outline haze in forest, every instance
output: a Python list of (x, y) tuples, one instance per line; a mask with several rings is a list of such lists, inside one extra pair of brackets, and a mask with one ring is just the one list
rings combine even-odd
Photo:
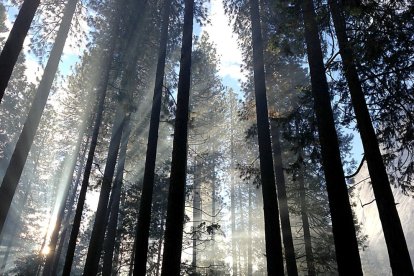
[(289, 275), (413, 275), (414, 229), (412, 225), (414, 160), (413, 155), (413, 48), (413, 4), (408, 2), (360, 0), (295, 1), (221, 0), (117, 0), (87, 1), (22, 0), (0, 2), (0, 275)]

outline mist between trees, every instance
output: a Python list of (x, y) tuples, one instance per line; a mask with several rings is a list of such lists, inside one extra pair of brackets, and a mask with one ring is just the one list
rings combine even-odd
[[(414, 166), (413, 86), (414, 68), (414, 5), (408, 1), (340, 0), (315, 1), (247, 0), (78, 0), (52, 1), (25, 0), (0, 2), (0, 180), (0, 275), (300, 275), (414, 275), (410, 254), (414, 253), (413, 230), (410, 221)], [(236, 38), (241, 54), (239, 80), (226, 69), (216, 42), (226, 36)], [(224, 11), (233, 32), (221, 36), (205, 28), (219, 19), (216, 9)], [(361, 142), (363, 155), (357, 155), (356, 140)], [(376, 225), (364, 216), (365, 211), (377, 219)]]

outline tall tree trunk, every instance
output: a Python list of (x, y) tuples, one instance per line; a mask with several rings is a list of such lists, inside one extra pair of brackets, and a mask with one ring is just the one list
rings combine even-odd
[(306, 195), (306, 190), (304, 180), (302, 158), (300, 153), (299, 158), (300, 166), (297, 179), (299, 185), (300, 209), (302, 221), (302, 227), (304, 235), (305, 249), (307, 269), (308, 271), (308, 276), (315, 276), (316, 274), (311, 238), (309, 221), (308, 216), (308, 211)]
[(192, 255), (192, 261), (193, 273), (196, 274), (197, 268), (197, 244), (199, 231), (198, 227), (202, 221), (202, 216), (201, 209), (202, 211), (201, 196), (201, 171), (202, 167), (198, 157), (196, 157), (195, 160), (194, 172), (193, 189), (193, 233), (192, 237), (193, 241), (192, 250), (193, 250)]
[(230, 125), (231, 129), (230, 153), (230, 182), (231, 188), (230, 192), (231, 206), (231, 222), (232, 244), (232, 275), (235, 276), (238, 274), (237, 269), (237, 265), (236, 258), (237, 260), (236, 243), (236, 221), (235, 214), (236, 216), (235, 207), (235, 191), (234, 168), (234, 119), (233, 115), (234, 101), (232, 97), (230, 100), (230, 112), (231, 120)]
[(162, 209), (161, 214), (161, 224), (160, 231), (161, 229), (161, 234), (160, 238), (158, 242), (158, 250), (157, 259), (156, 272), (156, 276), (159, 276), (161, 265), (161, 253), (163, 241), (164, 233), (163, 234), (164, 228), (164, 209)]
[(110, 72), (113, 57), (116, 43), (116, 34), (118, 33), (120, 16), (116, 14), (116, 18), (111, 30), (111, 39), (109, 43), (108, 51), (104, 55), (102, 75), (97, 88), (97, 94), (99, 99), (96, 114), (91, 141), (87, 159), (85, 166), (83, 178), (73, 223), (69, 242), (62, 276), (69, 276), (71, 271), (76, 245), (77, 238), (79, 231), (83, 211), (86, 197), (86, 193), (88, 188), (90, 175), (93, 163), (94, 155), (97, 143), (100, 127), (102, 123), (103, 112)]
[(215, 172), (216, 164), (216, 156), (213, 152), (212, 168), (211, 175), (212, 178), (211, 181), (212, 188), (211, 186), (212, 192), (212, 207), (211, 205), (212, 211), (212, 220), (213, 230), (211, 234), (212, 245), (211, 248), (211, 263), (214, 267), (215, 266), (216, 260), (216, 254), (215, 249), (216, 251), (215, 240), (215, 230), (214, 226), (216, 223), (216, 207), (217, 189), (216, 176)]
[(103, 266), (102, 275), (107, 276), (111, 275), (113, 271), (112, 262), (114, 250), (117, 229), (118, 221), (118, 216), (121, 196), (121, 192), (123, 183), (123, 176), (125, 164), (127, 149), (128, 142), (131, 132), (130, 117), (125, 124), (125, 130), (122, 137), (122, 143), (119, 155), (118, 165), (111, 196), (113, 195), (114, 200), (110, 206), (110, 215), (108, 223), (107, 236), (104, 245), (104, 251)]
[(154, 175), (157, 149), (159, 125), (160, 119), (161, 103), (163, 87), (163, 83), (167, 50), (169, 20), (170, 14), (171, 0), (165, 0), (164, 5), (163, 20), (161, 32), (155, 82), (153, 99), (150, 122), (150, 127), (148, 135), (148, 140), (145, 165), (143, 183), (143, 187), (141, 196), (136, 235), (136, 243), (134, 273), (136, 274), (145, 275), (146, 271), (146, 265), (148, 250), (149, 231), (150, 227), (152, 199), (154, 182)]
[(104, 173), (101, 185), (101, 189), (94, 223), (91, 236), (85, 265), (83, 275), (97, 275), (99, 264), (105, 232), (107, 224), (107, 214), (108, 204), (111, 188), (111, 186), (115, 170), (122, 134), (126, 120), (126, 107), (121, 104), (117, 108), (115, 119), (113, 124), (112, 131)]
[[(56, 248), (58, 240), (63, 218), (66, 205), (66, 201), (69, 201), (69, 193), (76, 165), (78, 155), (79, 155), (81, 146), (85, 131), (86, 122), (85, 121), (79, 130), (79, 134), (75, 148), (72, 153), (68, 156), (64, 162), (64, 167), (63, 169), (64, 173), (60, 177), (61, 185), (64, 189), (62, 198), (58, 198), (55, 206), (59, 206), (58, 207), (57, 215), (54, 229), (53, 229), (48, 247), (49, 247), (50, 251), (46, 258), (46, 261), (43, 270), (43, 276), (53, 275), (52, 272), (52, 268), (56, 254)], [(69, 171), (64, 169), (69, 165)]]
[[(8, 214), (6, 221), (6, 225), (13, 223), (6, 228), (4, 230), (0, 235), (0, 244), (3, 244), (5, 234), (7, 229), (8, 232), (12, 231), (11, 235), (6, 246), (8, 254), (5, 254), (3, 258), (2, 263), (0, 267), (0, 273), (3, 273), (8, 261), (9, 254), (14, 241), (18, 233), (14, 230), (20, 228), (22, 223), (21, 219), (21, 215), (27, 202), (28, 198), (30, 194), (31, 188), (33, 181), (33, 177), (26, 177), (27, 183), (24, 188), (25, 192), (21, 202), (16, 206), (18, 206), (17, 210), (13, 213)], [(34, 175), (37, 171), (40, 159), (41, 154), (46, 140), (46, 135), (42, 136), (40, 144), (37, 148), (36, 146), (37, 152), (33, 155), (37, 157), (35, 158), (33, 167), (28, 174)], [(11, 222), (15, 221), (15, 223)]]
[(56, 275), (57, 273), (58, 267), (60, 263), (61, 256), (65, 243), (67, 242), (66, 239), (67, 232), (69, 228), (69, 224), (73, 211), (73, 207), (77, 193), (78, 188), (80, 183), (80, 179), (82, 174), (82, 169), (84, 166), (85, 160), (90, 138), (88, 134), (88, 138), (84, 146), (82, 154), (82, 158), (78, 167), (77, 175), (76, 176), (75, 183), (73, 187), (72, 192), (67, 204), (67, 212), (65, 216), (64, 222), (62, 223), (63, 229), (59, 240), (59, 244), (54, 259), (51, 275)]
[(249, 194), (248, 203), (249, 208), (248, 211), (248, 222), (249, 220), (248, 227), (248, 247), (247, 252), (248, 250), (247, 265), (247, 274), (248, 276), (252, 276), (253, 272), (253, 268), (252, 249), (252, 226), (253, 222), (252, 213), (252, 189), (251, 185), (249, 185), (248, 190)]
[(166, 223), (165, 238), (165, 244), (163, 254), (163, 263), (161, 275), (166, 276), (176, 276), (180, 275), (180, 270), (183, 232), (185, 201), (185, 192), (187, 161), (188, 120), (189, 106), (189, 101), (191, 77), (191, 64), (192, 42), (193, 26), (194, 0), (185, 0), (184, 20), (180, 67), (177, 98), (177, 105), (174, 132), (172, 159)]
[(1, 102), (19, 55), (23, 47), (23, 43), (26, 37), (32, 21), (34, 17), (36, 11), (40, 3), (40, 0), (25, 0), (23, 3), (15, 21), (1, 53), (0, 56), (0, 102)]
[(314, 6), (312, 0), (303, 0), (302, 8), (305, 30), (305, 38), (311, 78), (312, 92), (314, 99), (314, 105), (321, 147), (322, 161), (324, 169), (328, 195), (332, 221), (332, 229), (334, 237), (338, 267), (338, 271), (340, 275), (362, 275), (362, 271), (352, 213), (341, 160), (337, 134), (335, 129), (333, 113), (330, 103), (330, 98), (328, 85), (326, 77), (321, 46), (317, 24), (315, 18)]
[[(118, 275), (120, 261), (122, 260), (121, 251), (121, 242), (123, 239), (122, 231), (122, 224), (124, 216), (124, 212), (120, 212), (118, 215), (118, 223), (121, 227), (118, 227), (116, 236), (113, 260), (112, 265), (112, 269), (115, 271), (115, 275)], [(120, 206), (124, 206), (125, 202), (125, 192), (122, 192), (122, 189), (121, 192)]]
[(72, 18), (76, 8), (77, 0), (69, 0), (66, 5), (63, 17), (49, 58), (32, 105), (22, 131), (17, 142), (12, 156), (1, 185), (0, 190), (0, 232), (1, 232), (8, 212), (19, 181), (39, 124), (56, 73), (70, 27)]
[(134, 258), (135, 254), (136, 246), (135, 247), (136, 240), (134, 240), (134, 244), (133, 249), (130, 256), (130, 260), (129, 267), (128, 276), (132, 276), (133, 275), (134, 263)]
[(289, 209), (287, 199), (285, 176), (284, 177), (282, 154), (280, 142), (280, 129), (275, 119), (272, 119), (271, 122), (272, 144), (274, 164), (274, 168), (276, 177), (276, 181), (278, 196), (281, 223), (282, 235), (285, 253), (287, 273), (290, 276), (298, 275), (296, 260), (290, 221), (289, 216)]
[[(246, 257), (245, 242), (245, 222), (244, 218), (243, 201), (244, 201), (243, 196), (242, 182), (239, 182), (238, 189), (238, 193), (239, 195), (238, 200), (240, 216), (239, 228), (238, 230), (240, 234), (239, 235), (238, 241), (239, 245), (238, 249), (239, 251), (238, 255), (239, 259), (239, 271), (241, 275), (245, 274), (247, 255)], [(242, 263), (241, 258), (243, 258), (243, 262)]]
[(375, 197), (380, 219), (382, 224), (384, 235), (388, 250), (391, 268), (394, 275), (414, 275), (413, 267), (400, 220), (395, 203), (386, 169), (380, 152), (379, 145), (366, 103), (354, 60), (353, 52), (346, 33), (346, 24), (341, 5), (337, 0), (328, 0), (330, 7), (343, 65), (344, 74), (347, 81), (356, 117), (358, 130), (359, 129), (372, 186)]
[(279, 221), (279, 217), (278, 202), (277, 198), (273, 165), (267, 104), (263, 54), (263, 45), (258, 0), (250, 0), (250, 12), (252, 28), (253, 61), (254, 73), (254, 80), (256, 104), (257, 122), (258, 136), (260, 159), (260, 167), (262, 186), (264, 209), (265, 231), (267, 269), (268, 275), (284, 275), (282, 248)]

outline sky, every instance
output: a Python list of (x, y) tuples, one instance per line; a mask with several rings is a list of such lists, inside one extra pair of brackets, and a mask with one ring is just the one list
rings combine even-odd
[(225, 15), (222, 0), (211, 0), (210, 5), (210, 14), (211, 24), (201, 27), (201, 32), (205, 32), (209, 34), (210, 39), (216, 46), (217, 53), (220, 57), (219, 75), (223, 80), (224, 85), (230, 87), (236, 92), (240, 92), (240, 80), (243, 81), (246, 79), (240, 69), (240, 66), (242, 62), (242, 54), (237, 44), (237, 35), (233, 33), (228, 16)]

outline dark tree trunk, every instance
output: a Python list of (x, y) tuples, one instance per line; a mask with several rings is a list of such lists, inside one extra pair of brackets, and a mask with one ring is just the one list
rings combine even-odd
[(117, 170), (111, 195), (113, 197), (113, 201), (110, 205), (110, 215), (108, 223), (107, 236), (104, 245), (104, 253), (102, 275), (107, 276), (112, 275), (113, 270), (112, 263), (117, 229), (118, 221), (118, 216), (121, 196), (121, 192), (123, 183), (123, 175), (125, 164), (127, 149), (128, 142), (131, 130), (130, 117), (125, 124), (125, 130), (123, 134), (122, 141), (117, 168)]
[(154, 175), (157, 149), (161, 104), (166, 57), (167, 49), (169, 20), (171, 0), (165, 0), (164, 6), (163, 19), (159, 48), (153, 100), (152, 106), (149, 132), (144, 173), (142, 194), (141, 196), (136, 235), (136, 242), (134, 274), (139, 275), (145, 275), (146, 271), (146, 265), (148, 249), (148, 244), (151, 214), (151, 210), (154, 180)]
[[(119, 267), (120, 259), (122, 259), (121, 252), (121, 240), (123, 240), (122, 230), (121, 229), (123, 228), (118, 228), (117, 231), (114, 249), (114, 253), (112, 265), (112, 269), (116, 271), (119, 271)], [(121, 212), (118, 215), (118, 224), (122, 225), (122, 223), (124, 218), (124, 214), (125, 213)], [(125, 192), (121, 192), (120, 206), (124, 206), (125, 202)]]
[(85, 265), (83, 275), (96, 275), (98, 271), (100, 258), (103, 245), (104, 237), (107, 224), (107, 214), (109, 197), (116, 164), (121, 141), (122, 133), (124, 129), (125, 123), (127, 121), (126, 116), (126, 107), (121, 104), (117, 108), (115, 119), (113, 124), (112, 131), (104, 173), (101, 185), (101, 189), (94, 223), (91, 236)]
[(70, 27), (72, 18), (76, 8), (77, 0), (69, 0), (66, 5), (63, 17), (49, 58), (41, 81), (22, 131), (16, 144), (16, 146), (7, 169), (0, 188), (0, 232), (1, 232), (8, 212), (19, 181), (39, 124), (59, 63)]
[(23, 47), (24, 40), (27, 35), (30, 26), (40, 2), (40, 0), (25, 0), (19, 12), (8, 37), (6, 41), (0, 56), (0, 103), (3, 97), (18, 57)]
[[(303, 169), (303, 165), (304, 164), (300, 163), (300, 166), (297, 179), (299, 186), (300, 208), (301, 215), (302, 221), (302, 227), (304, 235), (305, 249), (307, 269), (308, 271), (308, 276), (315, 276), (316, 274), (311, 238), (309, 221), (308, 216), (308, 211), (306, 195), (306, 189), (304, 183)], [(300, 154), (299, 161), (302, 162), (302, 158)]]
[(346, 22), (340, 4), (335, 0), (329, 0), (329, 3), (337, 37), (344, 70), (345, 77), (347, 81), (356, 117), (358, 130), (359, 129), (372, 186), (376, 201), (380, 219), (382, 224), (384, 235), (388, 250), (391, 267), (394, 275), (414, 275), (413, 267), (402, 227), (393, 196), (385, 166), (380, 152), (379, 145), (367, 106), (359, 77), (357, 72), (352, 49), (348, 42), (346, 31)]
[(64, 166), (70, 166), (69, 170), (63, 172), (65, 173), (60, 176), (60, 180), (65, 184), (61, 185), (64, 187), (63, 197), (56, 199), (60, 201), (55, 205), (59, 206), (58, 210), (57, 215), (55, 226), (51, 235), (49, 244), (50, 252), (47, 256), (45, 264), (43, 270), (43, 276), (53, 275), (52, 272), (52, 268), (56, 254), (56, 248), (64, 214), (66, 203), (69, 199), (69, 193), (77, 160), (82, 142), (85, 128), (81, 127), (77, 141), (74, 151), (70, 154), (64, 162)]
[(177, 98), (177, 105), (174, 132), (172, 159), (166, 223), (165, 240), (165, 244), (163, 254), (163, 262), (161, 275), (166, 276), (176, 276), (180, 275), (180, 271), (182, 244), (184, 217), (186, 176), (187, 164), (188, 117), (189, 109), (189, 101), (191, 77), (191, 62), (192, 44), (194, 0), (185, 0), (184, 20), (180, 67)]
[(108, 52), (104, 54), (103, 69), (101, 78), (97, 89), (99, 98), (93, 130), (90, 146), (86, 163), (80, 192), (79, 191), (79, 196), (69, 242), (63, 271), (63, 276), (69, 276), (71, 271), (76, 245), (77, 238), (79, 231), (87, 191), (89, 183), (89, 179), (91, 171), (100, 128), (102, 121), (105, 100), (106, 96), (109, 77), (116, 41), (116, 35), (118, 31), (119, 21), (119, 16), (117, 15), (116, 23), (112, 27), (110, 44), (108, 48)]
[(258, 136), (260, 160), (260, 167), (264, 209), (267, 269), (269, 276), (284, 274), (282, 248), (279, 221), (279, 217), (278, 202), (277, 198), (273, 165), (267, 104), (263, 54), (263, 45), (258, 0), (250, 0), (250, 12), (252, 28), (253, 61), (254, 73), (254, 80), (256, 105)]
[(332, 229), (334, 237), (338, 267), (338, 271), (340, 275), (362, 275), (362, 271), (352, 213), (341, 160), (337, 134), (335, 129), (333, 113), (331, 108), (329, 90), (324, 67), (323, 58), (317, 23), (315, 19), (315, 13), (312, 0), (304, 0), (302, 8), (305, 30), (305, 37), (311, 78), (312, 90), (321, 147), (322, 161), (324, 169), (330, 208), (332, 221)]
[(279, 204), (282, 235), (285, 253), (287, 273), (290, 276), (298, 275), (296, 260), (290, 221), (289, 216), (289, 211), (287, 199), (286, 186), (284, 173), (283, 168), (283, 164), (281, 147), (280, 142), (280, 130), (278, 126), (276, 121), (271, 119), (272, 144), (274, 164), (274, 167), (276, 178), (277, 191)]

